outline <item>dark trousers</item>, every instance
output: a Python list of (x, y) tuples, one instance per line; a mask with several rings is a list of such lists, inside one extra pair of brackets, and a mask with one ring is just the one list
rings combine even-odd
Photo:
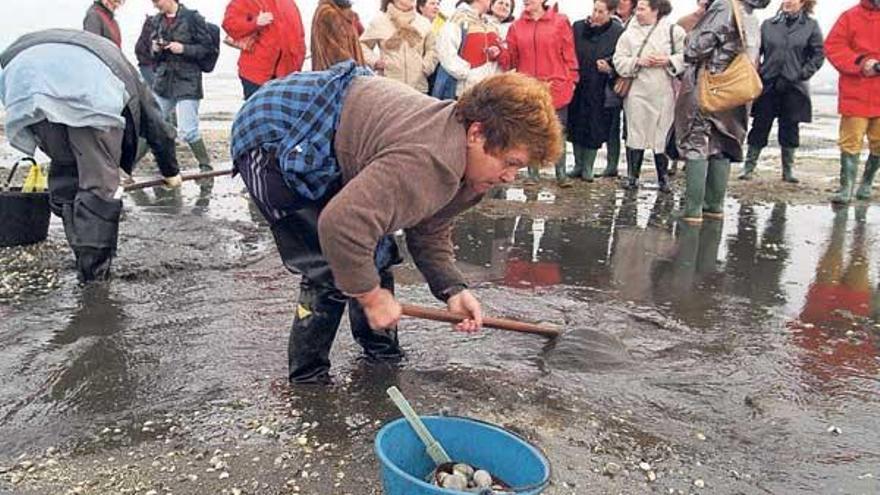
[[(752, 127), (748, 135), (748, 146), (762, 148), (767, 147), (769, 137), (774, 120), (777, 120), (777, 116), (771, 113), (765, 112), (758, 112), (752, 120)], [(778, 139), (779, 143), (782, 148), (795, 148), (799, 147), (799, 123), (791, 120), (783, 116), (778, 116), (778, 122), (779, 126), (778, 131)]]
[(242, 85), (243, 89), (244, 99), (247, 100), (258, 90), (263, 86), (250, 81), (244, 78), (240, 78)]
[[(347, 305), (352, 334), (368, 358), (383, 360), (395, 360), (402, 357), (396, 328), (374, 332), (369, 326), (363, 309), (357, 301), (345, 295), (335, 287), (332, 271), (321, 250), (318, 232), (318, 220), (322, 209), (330, 197), (321, 202), (309, 204), (300, 199), (286, 186), (276, 158), (270, 153), (254, 152), (235, 163), (235, 168), (240, 174), (254, 201), (270, 225), (282, 262), (290, 272), (302, 275), (299, 298), (288, 346), (289, 380), (296, 383), (322, 383), (330, 380), (329, 354), (345, 309)], [(390, 238), (382, 244), (382, 261), (378, 269), (382, 287), (393, 292), (395, 283), (389, 267), (401, 261), (396, 245)]]
[(779, 146), (786, 148), (797, 148), (801, 143), (799, 123), (786, 116), (791, 112), (783, 103), (785, 95), (775, 96), (777, 92), (768, 97), (762, 97), (755, 106), (754, 111), (755, 116), (752, 120), (752, 127), (749, 131), (748, 144), (753, 147), (762, 148), (767, 147), (767, 143), (774, 120), (779, 120)]
[[(289, 338), (288, 350), (289, 368), (289, 381), (297, 383), (328, 382), (330, 366), (329, 354), (347, 304), (352, 335), (354, 339), (363, 349), (367, 357), (380, 360), (395, 360), (402, 357), (396, 328), (376, 332), (370, 328), (362, 306), (354, 299), (346, 296), (335, 287), (330, 267), (321, 252), (318, 241), (317, 222), (320, 212), (316, 209), (305, 209), (296, 214), (284, 218), (272, 224), (272, 230), (278, 250), (285, 265), (291, 272), (302, 274), (298, 304)], [(381, 287), (394, 293), (394, 276), (387, 267), (380, 271)]]
[(109, 279), (111, 261), (116, 252), (119, 222), (122, 208), (122, 200), (114, 198), (120, 183), (119, 166), (122, 150), (123, 128), (106, 131), (89, 128), (79, 128), (43, 121), (31, 126), (41, 148), (51, 159), (48, 182), (51, 209), (57, 216), (61, 217), (68, 242), (75, 254), (79, 281), (84, 282)]

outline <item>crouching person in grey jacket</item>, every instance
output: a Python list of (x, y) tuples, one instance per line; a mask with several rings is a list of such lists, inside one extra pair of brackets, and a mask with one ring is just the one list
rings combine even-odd
[(138, 139), (143, 137), (149, 143), (168, 187), (179, 187), (181, 181), (174, 149), (174, 129), (165, 123), (154, 97), (141, 81), (136, 70), (112, 42), (91, 33), (71, 30), (55, 29), (31, 33), (20, 38), (0, 55), (0, 99), (6, 108), (6, 131), (10, 144), (31, 156), (38, 147), (50, 157), (49, 188), (51, 210), (62, 219), (68, 241), (75, 255), (79, 279), (82, 283), (109, 278), (111, 259), (115, 256), (121, 208), (119, 168), (130, 174), (135, 162)]

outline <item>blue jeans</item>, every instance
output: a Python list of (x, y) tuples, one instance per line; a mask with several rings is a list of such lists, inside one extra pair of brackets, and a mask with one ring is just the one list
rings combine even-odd
[(172, 110), (176, 111), (178, 135), (179, 138), (187, 143), (192, 143), (201, 139), (199, 128), (199, 109), (200, 101), (193, 99), (170, 99), (155, 95), (165, 118), (169, 120)]
[(243, 87), (244, 99), (247, 100), (259, 89), (261, 88), (261, 85), (252, 82), (244, 78), (240, 78)]

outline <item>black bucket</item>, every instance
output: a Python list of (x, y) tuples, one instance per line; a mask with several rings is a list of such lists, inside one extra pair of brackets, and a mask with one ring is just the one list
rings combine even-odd
[(44, 241), (47, 237), (51, 213), (49, 206), (49, 196), (47, 192), (24, 193), (20, 192), (20, 188), (13, 188), (7, 191), (0, 191), (0, 247), (28, 245)]

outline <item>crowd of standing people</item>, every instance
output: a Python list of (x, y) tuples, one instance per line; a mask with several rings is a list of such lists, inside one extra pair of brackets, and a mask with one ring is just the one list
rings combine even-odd
[[(519, 13), (515, 0), (459, 0), (450, 16), (441, 12), (439, 0), (381, 0), (378, 14), (365, 26), (348, 0), (320, 0), (313, 17), (308, 48), (299, 9), (293, 0), (231, 0), (222, 22), (226, 44), (240, 50), (238, 68), (245, 100), (267, 82), (302, 70), (309, 50), (312, 70), (323, 70), (348, 59), (375, 72), (437, 98), (455, 98), (487, 77), (508, 71), (520, 72), (549, 84), (557, 114), (572, 148), (573, 164), (569, 164), (565, 153), (555, 165), (555, 177), (561, 187), (569, 187), (572, 179), (618, 178), (622, 153), (627, 166), (621, 187), (638, 190), (646, 154), (652, 157), (660, 193), (669, 194), (680, 161), (687, 167), (684, 218), (695, 222), (721, 214), (732, 163), (742, 163), (739, 180), (752, 180), (775, 121), (778, 126), (782, 180), (796, 185), (796, 151), (800, 144), (800, 124), (812, 121), (809, 81), (825, 62), (826, 46), (834, 50), (828, 56), (841, 74), (841, 189), (833, 199), (838, 202), (869, 198), (880, 152), (874, 139), (860, 186), (856, 192), (858, 156), (864, 139), (877, 138), (872, 125), (876, 110), (867, 96), (874, 86), (875, 68), (858, 66), (854, 74), (851, 62), (839, 59), (853, 53), (872, 60), (870, 44), (850, 46), (874, 35), (869, 25), (878, 12), (876, 0), (864, 0), (841, 18), (827, 44), (813, 12), (817, 0), (783, 0), (777, 13), (760, 24), (754, 10), (766, 8), (771, 0), (697, 0), (696, 10), (674, 21), (670, 0), (594, 0), (590, 14), (572, 23), (551, 0), (524, 0)], [(177, 127), (179, 138), (189, 145), (201, 168), (210, 169), (210, 159), (198, 126), (199, 101), (204, 97), (199, 60), (211, 43), (205, 18), (174, 0), (156, 0), (157, 14), (147, 16), (135, 50), (141, 74), (157, 95), (162, 110)], [(747, 53), (760, 75), (764, 91), (752, 102), (719, 112), (701, 111), (699, 97), (701, 71), (722, 74), (739, 53)], [(97, 0), (88, 10), (83, 27), (121, 46), (122, 36), (113, 16), (121, 0)], [(539, 181), (542, 163), (527, 166), (527, 182)], [(606, 148), (605, 170), (594, 172), (601, 147)], [(859, 36), (841, 40), (841, 30), (859, 29)]]
[[(669, 194), (680, 161), (686, 166), (684, 219), (696, 222), (721, 215), (732, 163), (742, 163), (739, 180), (753, 180), (774, 122), (778, 123), (782, 181), (796, 184), (796, 151), (800, 144), (800, 124), (812, 121), (809, 81), (824, 64), (827, 46), (829, 59), (841, 73), (841, 189), (833, 199), (840, 203), (869, 198), (880, 159), (880, 137), (873, 124), (878, 112), (869, 95), (876, 90), (873, 45), (868, 42), (877, 30), (870, 27), (879, 14), (876, 0), (864, 0), (842, 15), (827, 42), (813, 14), (816, 0), (783, 0), (777, 13), (760, 23), (754, 11), (768, 7), (770, 0), (698, 0), (695, 11), (673, 21), (670, 0), (594, 0), (590, 14), (571, 23), (552, 0), (524, 0), (519, 13), (515, 0), (459, 0), (450, 16), (441, 12), (439, 0), (381, 0), (378, 13), (365, 27), (349, 0), (321, 0), (313, 17), (308, 50), (299, 9), (293, 0), (230, 0), (222, 22), (226, 44), (240, 50), (238, 66), (244, 97), (249, 99), (263, 84), (301, 70), (310, 50), (312, 70), (325, 70), (345, 59), (437, 98), (456, 98), (487, 77), (508, 71), (524, 73), (548, 84), (567, 140), (572, 146), (573, 166), (568, 166), (566, 153), (555, 165), (555, 177), (561, 187), (571, 186), (571, 179), (617, 178), (622, 153), (627, 164), (621, 187), (638, 190), (645, 156), (652, 156), (659, 192)], [(156, 0), (157, 15), (147, 15), (136, 48), (139, 69), (156, 94), (163, 113), (177, 126), (179, 138), (189, 145), (201, 168), (210, 169), (210, 158), (198, 128), (199, 101), (204, 97), (199, 59), (211, 49), (206, 19), (175, 0)], [(701, 73), (722, 74), (740, 53), (745, 53), (757, 69), (764, 89), (754, 101), (715, 113), (701, 109), (699, 98)], [(97, 0), (89, 8), (82, 26), (122, 46), (122, 36), (113, 15), (121, 0)], [(872, 152), (857, 190), (858, 156), (866, 136)], [(539, 181), (541, 164), (527, 166), (527, 182)], [(605, 169), (597, 174), (594, 168), (602, 146), (606, 149)], [(856, 67), (847, 57), (863, 57)]]

